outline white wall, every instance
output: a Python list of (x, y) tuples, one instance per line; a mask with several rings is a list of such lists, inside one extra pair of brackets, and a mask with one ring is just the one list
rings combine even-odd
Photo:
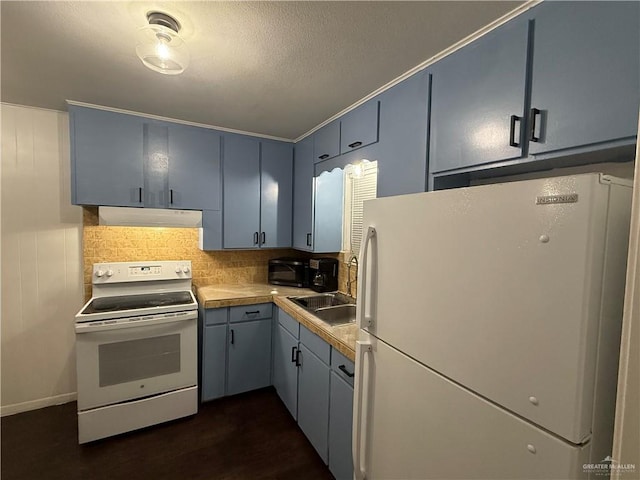
[(10, 414), (72, 400), (76, 392), (73, 316), (82, 305), (83, 293), (81, 252), (82, 226), (82, 208), (70, 205), (68, 114), (60, 112), (1, 104), (2, 127), (1, 198), (1, 389), (0, 402), (2, 415)]

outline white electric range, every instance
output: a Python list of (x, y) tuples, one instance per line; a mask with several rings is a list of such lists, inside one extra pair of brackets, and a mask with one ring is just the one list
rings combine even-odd
[(197, 413), (197, 302), (191, 290), (191, 261), (144, 261), (94, 264), (92, 278), (93, 296), (75, 317), (79, 444)]

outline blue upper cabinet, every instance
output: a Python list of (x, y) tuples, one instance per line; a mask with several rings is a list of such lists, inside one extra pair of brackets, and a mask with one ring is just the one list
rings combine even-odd
[[(379, 95), (380, 103), (379, 126), (379, 142), (364, 149), (361, 153), (366, 154), (366, 158), (378, 161), (377, 197), (382, 197), (421, 192), (425, 190), (427, 175), (427, 144), (430, 70), (417, 73)], [(360, 152), (353, 152), (353, 157)]]
[(369, 145), (378, 141), (379, 109), (379, 102), (376, 100), (371, 100), (344, 115), (340, 120), (341, 125), (340, 136), (340, 153), (344, 153)]
[(98, 205), (188, 209), (199, 210), (205, 209), (214, 211), (220, 209), (220, 135), (216, 131), (125, 114), (78, 106), (69, 106), (72, 160), (72, 203), (82, 205)]
[(169, 195), (168, 202), (168, 208), (186, 209), (219, 210), (221, 206), (220, 143), (220, 135), (215, 131), (208, 129), (182, 125), (170, 125), (168, 132), (169, 165), (168, 180)]
[(314, 177), (313, 136), (308, 136), (295, 145), (294, 160), (293, 197), (293, 247), (300, 250), (309, 251), (313, 250), (312, 238), (313, 228), (313, 191)]
[(534, 155), (625, 139), (635, 140), (640, 100), (640, 2), (595, 1), (591, 2), (545, 2), (533, 10), (535, 26), (533, 57), (529, 138), (529, 152)]
[(519, 17), (446, 57), (433, 66), (431, 105), (431, 116), (430, 171), (437, 172), (517, 158), (522, 156), (522, 139), (527, 68), (528, 18)]
[(229, 134), (224, 137), (223, 172), (224, 191), (223, 210), (223, 247), (235, 249), (254, 248), (274, 248), (291, 246), (292, 211), (292, 191), (293, 147), (291, 143), (261, 140), (257, 138), (248, 136)]
[(314, 136), (309, 136), (296, 144), (295, 149), (293, 220), (293, 248), (301, 250), (319, 253), (340, 252), (342, 245), (343, 200), (344, 186), (344, 171), (336, 168), (330, 172), (324, 172), (314, 178), (313, 146), (315, 140)]
[(261, 147), (261, 202), (260, 209), (261, 223), (260, 246), (264, 248), (291, 247), (292, 242), (293, 163), (293, 145), (290, 143), (270, 141), (263, 141)]
[(223, 220), (223, 248), (259, 248), (260, 237), (260, 143), (258, 138), (246, 136), (230, 134), (224, 137), (223, 171), (224, 181)]
[(315, 178), (315, 184), (313, 226), (312, 243), (314, 252), (319, 253), (339, 252), (342, 248), (342, 234), (344, 190), (344, 171), (336, 168), (330, 172), (324, 172)]
[(334, 157), (340, 154), (340, 120), (335, 120), (321, 128), (313, 134), (314, 140), (313, 150), (314, 160), (315, 163), (323, 161)]
[(69, 106), (72, 163), (71, 172), (72, 203), (78, 205), (144, 206), (143, 189), (144, 185), (143, 174), (143, 121), (140, 117), (76, 106)]

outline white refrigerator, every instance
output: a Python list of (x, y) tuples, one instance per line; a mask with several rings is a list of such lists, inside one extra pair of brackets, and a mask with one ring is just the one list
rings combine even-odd
[(596, 173), (505, 183), (377, 199), (365, 203), (358, 294), (353, 456), (356, 479), (543, 479), (600, 478), (611, 450), (632, 186), (632, 182)]

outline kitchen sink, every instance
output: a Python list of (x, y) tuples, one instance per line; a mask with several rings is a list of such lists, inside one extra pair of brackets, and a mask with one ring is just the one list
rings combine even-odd
[(355, 309), (356, 311), (355, 299), (346, 295), (339, 293), (323, 293), (323, 294), (287, 297), (292, 301), (325, 322), (331, 325), (335, 325), (346, 324), (355, 322)]
[(342, 305), (332, 306), (317, 309), (312, 313), (325, 322), (331, 325), (335, 325), (346, 324), (355, 322), (356, 312), (356, 305), (350, 304), (346, 304)]

